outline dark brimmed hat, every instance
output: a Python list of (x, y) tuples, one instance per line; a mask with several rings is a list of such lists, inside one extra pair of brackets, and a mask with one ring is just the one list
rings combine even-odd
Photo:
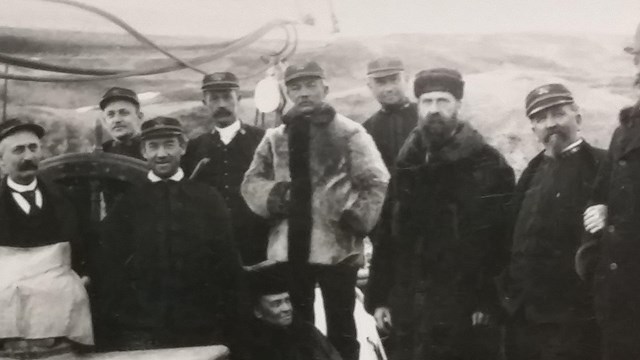
[(239, 82), (237, 76), (230, 72), (216, 72), (204, 76), (201, 89), (204, 91), (227, 90), (235, 89), (239, 89)]
[(290, 270), (291, 268), (288, 263), (278, 262), (280, 263), (270, 263), (263, 266), (259, 264), (257, 266), (253, 266), (247, 272), (253, 300), (258, 300), (261, 296), (268, 295), (272, 295), (284, 293), (289, 291), (289, 282)]
[(111, 102), (118, 100), (122, 100), (129, 101), (139, 107), (140, 103), (137, 94), (132, 90), (126, 88), (118, 87), (112, 87), (104, 94), (99, 104), (100, 107), (103, 111), (107, 105)]
[(640, 53), (640, 24), (638, 24), (634, 38), (634, 43), (631, 45), (624, 48), (624, 51), (631, 54), (636, 54)]
[(38, 138), (42, 138), (44, 136), (45, 132), (44, 128), (37, 124), (14, 118), (15, 119), (10, 119), (0, 123), (0, 141), (14, 133), (21, 131), (28, 131), (34, 133)]
[(318, 63), (314, 61), (309, 61), (302, 63), (289, 65), (286, 69), (284, 74), (284, 78), (285, 84), (297, 79), (305, 77), (318, 78), (325, 79), (324, 71)]
[(181, 123), (177, 119), (169, 117), (164, 117), (160, 116), (146, 121), (142, 123), (141, 128), (141, 134), (140, 136), (142, 140), (159, 137), (180, 136), (184, 135), (183, 129)]
[(526, 115), (530, 118), (539, 112), (557, 105), (574, 103), (574, 99), (572, 94), (563, 84), (553, 83), (540, 86), (531, 91), (527, 96), (525, 100)]
[(399, 58), (393, 57), (382, 57), (372, 61), (368, 63), (367, 68), (367, 76), (376, 78), (379, 77), (383, 77), (399, 73), (405, 70), (403, 62)]
[(417, 74), (414, 83), (414, 93), (416, 98), (418, 98), (423, 94), (428, 92), (439, 91), (449, 92), (458, 100), (463, 99), (464, 83), (462, 76), (457, 70), (445, 68), (434, 68), (436, 69), (423, 70)]

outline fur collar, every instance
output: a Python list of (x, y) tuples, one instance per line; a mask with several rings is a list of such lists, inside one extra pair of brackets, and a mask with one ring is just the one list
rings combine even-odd
[(311, 113), (306, 113), (302, 112), (299, 108), (295, 106), (291, 109), (284, 115), (282, 120), (284, 124), (288, 125), (297, 120), (308, 119), (313, 124), (325, 124), (333, 120), (336, 116), (336, 112), (334, 108), (328, 104), (324, 103), (314, 109)]
[(633, 106), (627, 107), (622, 109), (619, 114), (619, 120), (622, 125), (628, 126), (636, 124), (640, 124), (640, 102)]
[(447, 141), (443, 147), (435, 151), (432, 150), (429, 141), (423, 134), (419, 128), (414, 129), (400, 151), (398, 158), (398, 167), (412, 167), (426, 164), (445, 163), (455, 162), (468, 157), (486, 145), (484, 138), (469, 124), (461, 121), (453, 136)]

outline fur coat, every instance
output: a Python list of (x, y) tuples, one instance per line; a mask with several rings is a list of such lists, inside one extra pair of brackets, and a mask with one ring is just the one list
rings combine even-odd
[[(272, 220), (267, 256), (269, 260), (288, 261), (291, 255), (289, 248), (290, 239), (308, 243), (297, 247), (296, 257), (313, 264), (333, 265), (345, 261), (362, 260), (363, 239), (376, 224), (385, 198), (389, 177), (388, 171), (372, 138), (361, 125), (335, 112), (330, 106), (325, 105), (312, 114), (302, 114), (293, 110), (284, 117), (285, 124), (267, 131), (255, 154), (241, 187), (242, 194), (249, 207), (259, 215)], [(295, 233), (288, 230), (292, 223), (296, 228)], [(292, 168), (295, 173), (297, 180), (292, 182)], [(292, 144), (291, 138), (297, 139)]]

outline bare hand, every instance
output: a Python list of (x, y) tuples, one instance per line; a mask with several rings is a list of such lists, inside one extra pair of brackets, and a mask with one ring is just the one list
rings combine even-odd
[(391, 330), (392, 324), (390, 309), (387, 307), (379, 307), (375, 309), (374, 316), (376, 323), (377, 328), (387, 332)]
[(477, 311), (472, 314), (472, 326), (484, 325), (488, 325), (489, 321), (489, 315), (486, 314), (482, 312)]
[(607, 218), (607, 206), (600, 204), (598, 205), (594, 205), (590, 207), (585, 210), (583, 219), (584, 223), (585, 230), (592, 234), (604, 228)]

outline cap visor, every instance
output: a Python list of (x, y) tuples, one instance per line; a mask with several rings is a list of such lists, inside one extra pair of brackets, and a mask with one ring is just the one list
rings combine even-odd
[(232, 83), (216, 83), (214, 84), (210, 84), (204, 85), (200, 88), (203, 90), (225, 90), (238, 89), (239, 85)]
[(387, 69), (389, 70), (384, 70), (372, 72), (368, 74), (367, 73), (367, 77), (372, 78), (379, 78), (388, 76), (396, 74), (398, 74), (404, 71), (405, 70), (399, 69)]
[(126, 96), (114, 96), (106, 98), (105, 98), (100, 101), (99, 105), (102, 111), (103, 110), (104, 110), (109, 103), (120, 100), (121, 101), (127, 101), (132, 103), (138, 106), (140, 106), (140, 104), (138, 100), (134, 98)]
[(573, 99), (564, 98), (562, 99), (557, 99), (550, 101), (541, 102), (540, 104), (528, 111), (528, 112), (527, 116), (530, 118), (536, 114), (547, 109), (560, 105), (575, 103)]
[(144, 132), (140, 135), (141, 139), (144, 140), (155, 138), (170, 137), (174, 137), (183, 136), (184, 134), (183, 132), (179, 130), (160, 129)]

